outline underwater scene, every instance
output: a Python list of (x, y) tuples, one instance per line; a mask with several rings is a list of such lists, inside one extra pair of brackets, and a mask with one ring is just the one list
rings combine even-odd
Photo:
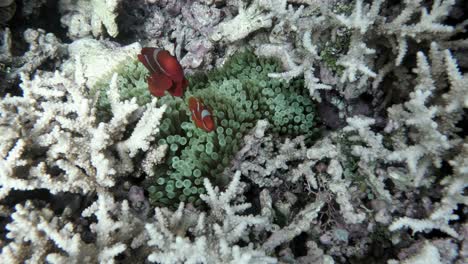
[(468, 1), (462, 0), (29, 0), (0, 0), (0, 264), (30, 263), (79, 264), (83, 263), (232, 264), (433, 264), (468, 264)]

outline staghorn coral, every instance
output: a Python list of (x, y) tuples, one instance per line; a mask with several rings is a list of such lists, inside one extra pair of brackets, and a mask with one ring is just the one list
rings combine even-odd
[(106, 33), (112, 37), (116, 37), (119, 32), (118, 26), (116, 21), (118, 14), (117, 10), (119, 6), (120, 0), (108, 0), (104, 1), (96, 0), (80, 0), (76, 1), (68, 0), (60, 0), (58, 5), (61, 15), (62, 13), (61, 23), (68, 28), (68, 34), (70, 38), (76, 39), (88, 36), (91, 34), (96, 37), (97, 37)]
[[(127, 201), (118, 202), (113, 199), (110, 193), (102, 192), (98, 195), (97, 201), (81, 212), (82, 217), (95, 216), (96, 221), (88, 225), (95, 237), (92, 243), (84, 241), (77, 230), (84, 224), (73, 224), (67, 221), (67, 213), (57, 217), (49, 208), (36, 208), (30, 201), (24, 205), (17, 205), (12, 216), (12, 222), (7, 225), (9, 242), (3, 247), (0, 256), (9, 263), (25, 262), (72, 263), (116, 263), (115, 257), (119, 255), (129, 256), (128, 261), (142, 261), (146, 259), (152, 263), (193, 263), (197, 262), (210, 263), (277, 263), (276, 259), (267, 256), (259, 246), (252, 243), (247, 246), (235, 245), (240, 240), (246, 240), (245, 234), (252, 232), (260, 232), (269, 226), (268, 218), (261, 215), (241, 215), (241, 213), (250, 207), (249, 203), (235, 204), (231, 207), (227, 206), (234, 201), (238, 201), (237, 196), (243, 192), (240, 181), (240, 173), (236, 173), (228, 187), (223, 193), (212, 186), (207, 179), (204, 183), (209, 193), (201, 198), (212, 208), (206, 212), (200, 212), (181, 203), (176, 211), (171, 211), (166, 208), (155, 208), (155, 219), (142, 221), (133, 215)], [(197, 237), (193, 241), (185, 237), (189, 232)]]
[[(277, 263), (276, 259), (266, 256), (262, 250), (252, 243), (247, 246), (241, 247), (234, 244), (241, 239), (248, 243), (250, 241), (245, 236), (252, 227), (257, 227), (255, 232), (259, 232), (269, 226), (267, 218), (262, 216), (244, 215), (238, 215), (252, 205), (248, 203), (237, 203), (232, 206), (230, 204), (240, 192), (240, 173), (236, 173), (228, 187), (224, 192), (219, 192), (218, 187), (214, 188), (206, 178), (204, 184), (208, 194), (200, 196), (210, 208), (206, 214), (185, 208), (182, 202), (176, 212), (171, 212), (163, 208), (155, 208), (157, 220), (155, 224), (147, 224), (145, 227), (148, 232), (149, 238), (148, 244), (154, 248), (154, 252), (148, 256), (148, 261), (160, 263), (198, 263)], [(179, 235), (187, 233), (188, 229), (196, 238), (192, 241)]]
[[(166, 107), (156, 108), (156, 100), (142, 107), (138, 106), (135, 101), (121, 101), (117, 89), (116, 75), (112, 78), (109, 91), (110, 106), (114, 114), (108, 123), (97, 123), (96, 116), (95, 99), (90, 96), (78, 62), (74, 78), (65, 76), (58, 72), (46, 72), (41, 75), (37, 75), (31, 80), (23, 74), (21, 87), (23, 91), (23, 96), (7, 96), (2, 99), (0, 106), (2, 110), (0, 125), (4, 138), (1, 145), (1, 153), (2, 159), (0, 164), (2, 184), (0, 191), (0, 196), (5, 198), (11, 190), (30, 190), (40, 188), (47, 188), (53, 193), (64, 191), (86, 193), (101, 188), (112, 187), (115, 183), (115, 176), (132, 172), (134, 165), (132, 159), (139, 150), (147, 150), (150, 146), (144, 141), (152, 141), (158, 130), (159, 121)], [(133, 124), (132, 132), (124, 138), (122, 129)], [(21, 126), (25, 123), (29, 124), (26, 128)]]
[(31, 74), (44, 63), (49, 60), (59, 58), (63, 56), (67, 53), (66, 44), (62, 44), (58, 38), (53, 33), (47, 33), (41, 29), (26, 29), (23, 34), (24, 41), (29, 45), (28, 50), (21, 56), (13, 56), (12, 51), (12, 38), (10, 30), (7, 28), (4, 33), (3, 38), (3, 43), (0, 58), (0, 62), (5, 64), (9, 68), (6, 75), (6, 79), (13, 79), (18, 77), (22, 73), (27, 74)]
[[(33, 51), (22, 61), (35, 66), (19, 75), (24, 91), (2, 97), (0, 102), (0, 257), (6, 263), (414, 263), (433, 261), (438, 263), (467, 263), (466, 109), (468, 105), (466, 80), (466, 8), (463, 1), (344, 1), (345, 0), (153, 1), (153, 0), (123, 1), (117, 6), (104, 7), (119, 30), (119, 43), (138, 42), (171, 50), (187, 69), (186, 73), (227, 65), (207, 76), (195, 74), (188, 95), (203, 96), (208, 105), (224, 111), (224, 117), (216, 123), (224, 129), (214, 137), (192, 126), (185, 99), (166, 96), (154, 102), (147, 91), (145, 67), (126, 59), (140, 49), (138, 43), (126, 47), (101, 38), (106, 37), (100, 18), (94, 20), (100, 39), (77, 39), (81, 35), (91, 37), (91, 5), (77, 9), (76, 3), (93, 3), (93, 1), (61, 1), (75, 4), (63, 12), (63, 20), (82, 27), (75, 27), (71, 45), (61, 32), (52, 26), (54, 36), (36, 29), (39, 34), (30, 44), (18, 42), (21, 39), (17, 21), (12, 20), (10, 30), (5, 30), (0, 57), (0, 78), (22, 66), (10, 64), (21, 56), (29, 44)], [(316, 101), (324, 125), (318, 134), (294, 130), (295, 109)], [(173, 207), (185, 196), (185, 203), (175, 210), (159, 202), (153, 214), (150, 199), (158, 196), (158, 182), (171, 176), (190, 174), (196, 178), (184, 177), (169, 204)], [(281, 65), (269, 60), (259, 73), (256, 70), (257, 58), (246, 56), (248, 63), (227, 60), (237, 49), (254, 48), (257, 54), (280, 58)], [(258, 103), (252, 119), (240, 122), (237, 118), (249, 107), (232, 102), (250, 101), (251, 89), (267, 102)], [(303, 96), (282, 98), (286, 102), (281, 108), (274, 99), (286, 91)], [(197, 187), (197, 195), (186, 197), (184, 193), (188, 180)], [(267, 82), (267, 87), (259, 88), (251, 84), (259, 80)], [(184, 162), (192, 159), (200, 174)], [(221, 149), (215, 143), (232, 140)], [(127, 20), (132, 13), (142, 21)], [(313, 128), (320, 126), (314, 112)], [(214, 152), (223, 159), (211, 161)], [(55, 68), (56, 74), (42, 71)], [(268, 85), (282, 87), (278, 92)]]
[[(417, 48), (428, 47), (432, 37), (436, 36), (442, 42), (462, 32), (466, 22), (456, 26), (445, 25), (441, 22), (446, 18), (455, 1), (435, 1), (429, 9), (420, 1), (407, 1), (404, 5), (396, 7), (389, 2), (381, 0), (366, 5), (362, 0), (350, 2), (344, 1), (324, 1), (321, 5), (314, 2), (305, 2), (296, 9), (285, 0), (269, 0), (267, 1), (254, 1), (249, 7), (249, 13), (276, 19), (271, 25), (265, 25), (269, 41), (265, 41), (265, 35), (251, 41), (257, 55), (276, 57), (282, 61), (285, 71), (278, 73), (271, 73), (270, 76), (287, 80), (303, 74), (308, 90), (314, 99), (320, 101), (323, 96), (318, 90), (336, 90), (340, 95), (348, 100), (359, 96), (365, 92), (368, 84), (373, 82), (374, 90), (367, 91), (379, 98), (381, 96), (375, 88), (385, 76), (397, 70), (408, 51), (412, 51), (413, 40), (419, 44)], [(233, 42), (244, 38), (246, 34), (236, 37), (239, 30), (227, 28), (223, 25), (237, 25), (251, 21), (238, 14), (234, 19), (220, 22), (219, 30)], [(318, 67), (322, 71), (330, 71), (333, 77), (331, 84), (325, 79), (320, 80), (315, 72)], [(376, 58), (375, 54), (389, 54), (388, 56)], [(239, 7), (239, 13), (243, 14), (244, 7)], [(373, 67), (383, 69), (378, 73)], [(416, 16), (416, 23), (411, 19)], [(340, 80), (339, 84), (334, 82)]]
[(46, 261), (50, 263), (80, 263), (84, 262), (93, 263), (115, 263), (114, 257), (125, 251), (133, 239), (134, 234), (143, 231), (141, 222), (130, 214), (128, 202), (116, 203), (109, 193), (101, 192), (97, 201), (83, 212), (83, 217), (95, 215), (98, 222), (91, 224), (92, 233), (97, 237), (95, 243), (91, 244), (85, 242), (76, 230), (76, 226), (67, 221), (67, 215), (59, 216), (54, 216), (53, 211), (47, 208), (38, 209), (28, 201), (24, 206), (20, 205), (16, 206), (15, 211), (12, 215), (13, 222), (7, 225), (8, 232), (7, 237), (12, 240), (2, 249), (1, 258), (11, 263), (26, 262), (38, 263)]
[[(463, 160), (465, 148), (457, 134), (458, 129), (456, 124), (463, 116), (463, 106), (464, 94), (460, 98), (445, 100), (461, 89), (466, 90), (466, 84), (462, 84), (463, 77), (453, 65), (456, 65), (449, 52), (445, 50), (443, 63), (438, 63), (439, 57), (434, 56), (433, 67), (447, 66), (444, 73), (432, 68), (423, 53), (418, 53), (418, 64), (414, 72), (417, 77), (414, 81), (415, 90), (407, 101), (389, 108), (388, 128), (378, 134), (370, 127), (375, 124), (375, 120), (361, 116), (355, 116), (347, 119), (348, 125), (339, 132), (330, 134), (309, 149), (303, 145), (303, 139), (299, 138), (274, 143), (271, 137), (257, 137), (251, 134), (244, 140), (248, 145), (239, 152), (234, 163), (234, 168), (238, 168), (257, 185), (263, 188), (286, 188), (304, 199), (311, 199), (311, 194), (330, 202), (330, 198), (337, 202), (341, 216), (337, 215), (333, 205), (329, 204), (328, 215), (333, 217), (332, 227), (343, 221), (350, 224), (370, 221), (368, 214), (374, 215), (376, 222), (367, 227), (371, 234), (378, 232), (376, 223), (389, 225), (389, 230), (393, 231), (409, 226), (414, 232), (438, 229), (455, 238), (461, 238), (456, 230), (460, 228), (459, 224), (449, 222), (460, 220), (460, 214), (454, 212), (458, 206), (467, 204), (463, 191), (466, 187)], [(395, 192), (407, 193), (409, 187), (429, 188), (432, 186), (443, 187), (443, 197), (440, 203), (429, 206), (424, 209), (414, 205), (406, 211), (411, 216), (398, 218), (391, 217), (401, 210), (395, 203)], [(437, 172), (443, 159), (456, 168), (453, 175), (441, 175), (442, 181), (434, 183), (428, 171)], [(437, 78), (443, 78), (446, 73), (450, 82), (447, 90), (438, 90), (440, 100), (427, 100), (427, 96), (436, 92), (434, 85), (439, 83), (440, 79), (434, 79), (430, 72), (438, 72)], [(378, 209), (373, 213), (359, 210), (359, 204), (365, 199), (375, 199), (374, 208)], [(334, 249), (335, 245), (326, 252), (332, 255), (339, 255), (339, 248)], [(415, 219), (411, 217), (422, 213), (428, 215), (428, 219)], [(303, 182), (301, 189), (293, 188), (289, 183)], [(453, 158), (446, 149), (462, 152)], [(324, 235), (322, 243), (335, 243)], [(433, 43), (432, 54), (441, 53)], [(372, 241), (367, 240), (361, 247), (367, 248)], [(400, 162), (402, 157), (408, 157), (408, 162), (404, 163)], [(275, 206), (281, 211), (284, 206), (279, 203)], [(353, 227), (347, 226), (347, 232), (353, 232)], [(394, 185), (389, 192), (389, 179)], [(390, 234), (387, 230), (383, 235), (389, 239)], [(412, 142), (413, 147), (409, 147), (405, 142)], [(400, 135), (409, 135), (410, 141)], [(359, 195), (357, 190), (366, 191)], [(305, 191), (309, 192), (309, 196), (304, 196)], [(415, 150), (425, 154), (420, 156)], [(323, 178), (327, 174), (330, 178)]]

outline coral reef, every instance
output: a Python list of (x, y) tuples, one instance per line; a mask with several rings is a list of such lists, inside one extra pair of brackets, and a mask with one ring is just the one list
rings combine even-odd
[[(468, 81), (468, 11), (464, 0), (411, 1), (315, 0), (147, 0), (125, 1), (112, 0), (0, 1), (0, 75), (0, 259), (6, 263), (440, 263), (468, 263), (468, 146), (467, 135)], [(136, 58), (142, 47), (149, 46), (165, 49), (179, 61), (190, 84), (182, 97), (153, 97), (148, 90), (148, 71)], [(193, 97), (203, 102), (215, 118), (215, 130), (196, 127), (187, 102)]]
[[(158, 165), (151, 174), (158, 175), (148, 180), (150, 197), (153, 203), (162, 202), (167, 205), (177, 204), (179, 200), (183, 202), (187, 201), (198, 205), (202, 202), (197, 196), (204, 191), (202, 178), (208, 178), (222, 185), (227, 183), (229, 176), (219, 177), (239, 147), (243, 135), (256, 124), (256, 120), (264, 118), (270, 121), (272, 125), (271, 129), (272, 133), (292, 136), (301, 134), (310, 141), (314, 130), (314, 106), (302, 89), (302, 83), (299, 79), (288, 83), (268, 78), (268, 73), (274, 71), (278, 66), (273, 60), (257, 59), (250, 51), (234, 55), (221, 69), (211, 71), (205, 76), (201, 74), (189, 78), (189, 83), (193, 83), (185, 97), (203, 98), (204, 103), (212, 109), (216, 124), (215, 131), (208, 133), (197, 127), (190, 121), (187, 99), (167, 95), (158, 102), (168, 106), (157, 141), (159, 146), (168, 145), (165, 166)], [(142, 75), (141, 67), (133, 62), (123, 68), (122, 73), (118, 80), (122, 88), (121, 96), (126, 99), (136, 98), (138, 103), (149, 101), (149, 93), (144, 81), (147, 74)], [(102, 112), (107, 110), (107, 98), (103, 97), (99, 104), (103, 105)]]

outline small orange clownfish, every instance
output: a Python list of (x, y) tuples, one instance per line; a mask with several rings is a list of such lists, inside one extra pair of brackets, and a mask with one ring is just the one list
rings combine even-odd
[(201, 99), (200, 100), (194, 97), (190, 97), (189, 100), (189, 108), (192, 114), (192, 119), (197, 127), (209, 132), (213, 131), (215, 128), (214, 117), (213, 119), (212, 111), (205, 105)]
[(138, 60), (150, 71), (150, 75), (147, 79), (149, 91), (156, 97), (163, 97), (166, 89), (171, 95), (181, 97), (188, 84), (188, 82), (184, 75), (182, 67), (176, 58), (169, 53), (168, 51), (155, 48), (146, 47), (141, 50), (141, 54), (138, 54)]

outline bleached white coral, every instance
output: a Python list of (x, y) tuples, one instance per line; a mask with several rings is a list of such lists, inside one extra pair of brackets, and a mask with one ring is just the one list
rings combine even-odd
[(263, 245), (263, 248), (268, 252), (272, 252), (275, 248), (283, 243), (288, 242), (301, 233), (307, 231), (311, 226), (312, 220), (316, 218), (319, 212), (324, 205), (323, 201), (319, 200), (310, 204), (303, 209), (295, 216), (290, 224), (272, 234), (266, 241)]
[(148, 150), (144, 159), (142, 162), (142, 168), (145, 173), (149, 176), (151, 177), (155, 175), (153, 168), (157, 165), (161, 163), (165, 156), (167, 152), (168, 146), (167, 144), (163, 144), (165, 145), (160, 145), (156, 148), (152, 147)]
[[(414, 38), (418, 43), (424, 39), (433, 38), (433, 34), (446, 34), (451, 33), (455, 30), (452, 26), (446, 25), (440, 23), (449, 13), (451, 7), (456, 2), (453, 0), (438, 0), (433, 2), (430, 12), (422, 4), (422, 0), (412, 1), (414, 0), (405, 0), (405, 7), (399, 15), (390, 22), (382, 25), (382, 29), (389, 33), (397, 35), (398, 49), (398, 54), (396, 58), (395, 64), (400, 65), (407, 51), (407, 45), (408, 47), (407, 38), (409, 37)], [(411, 21), (411, 19), (414, 14), (420, 12), (420, 19), (418, 23), (412, 24), (405, 24)]]
[[(240, 168), (242, 174), (249, 178), (256, 184), (261, 187), (271, 188), (272, 187), (281, 188), (282, 185), (290, 183), (295, 185), (304, 182), (307, 187), (309, 192), (316, 192), (319, 190), (327, 190), (332, 198), (340, 205), (340, 211), (346, 223), (359, 223), (365, 220), (365, 214), (355, 207), (351, 201), (352, 195), (356, 190), (351, 186), (351, 182), (349, 178), (344, 177), (342, 165), (340, 163), (345, 161), (346, 157), (340, 151), (339, 147), (332, 143), (328, 137), (318, 142), (308, 149), (305, 144), (302, 136), (292, 139), (287, 139), (283, 142), (275, 142), (269, 137), (253, 139), (248, 136), (246, 138), (246, 146), (238, 153), (233, 168)], [(319, 164), (323, 159), (329, 159), (326, 174), (317, 173), (313, 168)], [(376, 193), (380, 192), (387, 195), (387, 199), (391, 200), (387, 191), (376, 188)], [(370, 182), (371, 185), (380, 181), (376, 180)], [(297, 228), (306, 228), (298, 223)], [(291, 166), (292, 163), (300, 163), (296, 166)], [(284, 207), (291, 206), (285, 203)], [(279, 151), (274, 151), (275, 146)], [(289, 211), (285, 207), (283, 211)], [(373, 175), (368, 177), (377, 178)]]
[(423, 264), (427, 263), (440, 264), (444, 263), (441, 260), (440, 254), (437, 248), (432, 243), (428, 242), (426, 242), (418, 254), (415, 255), (408, 258), (401, 262), (399, 262), (395, 260), (390, 260), (386, 263), (391, 264), (399, 264), (397, 263), (406, 264)]
[(239, 5), (239, 11), (238, 15), (231, 20), (220, 23), (210, 37), (215, 41), (225, 40), (229, 42), (233, 42), (240, 39), (245, 38), (249, 34), (259, 29), (267, 27), (271, 27), (272, 23), (272, 14), (269, 13), (267, 8), (263, 5), (261, 0), (254, 0), (247, 8), (242, 1), (238, 1)]
[(95, 215), (98, 221), (91, 225), (91, 230), (96, 236), (96, 240), (93, 244), (84, 242), (82, 236), (78, 233), (74, 224), (68, 221), (66, 216), (55, 216), (52, 210), (47, 208), (37, 209), (29, 200), (24, 206), (17, 205), (12, 216), (12, 222), (7, 225), (8, 237), (11, 241), (3, 248), (0, 254), (1, 259), (7, 263), (42, 263), (46, 261), (50, 263), (115, 263), (114, 257), (128, 249), (128, 245), (131, 244), (137, 234), (144, 231), (142, 222), (130, 213), (127, 200), (120, 203), (115, 202), (109, 193), (101, 192), (96, 202), (83, 211), (83, 216)]
[(76, 1), (68, 0), (59, 0), (59, 9), (62, 14), (61, 23), (69, 28), (68, 34), (72, 38), (77, 38), (84, 37), (92, 33), (93, 36), (98, 37), (104, 33), (103, 28), (105, 28), (107, 33), (108, 34), (113, 37), (117, 36), (119, 31), (116, 19), (118, 15), (117, 9), (121, 0), (80, 0)]
[(95, 251), (94, 253), (100, 263), (113, 263), (115, 257), (127, 249), (129, 243), (134, 243), (133, 241), (138, 234), (143, 232), (143, 223), (135, 217), (130, 211), (129, 205), (126, 200), (121, 203), (116, 203), (109, 193), (101, 192), (98, 196), (97, 201), (83, 211), (81, 216), (88, 217), (95, 214), (97, 222), (90, 225), (91, 232), (96, 233)]
[[(95, 99), (90, 97), (78, 62), (75, 77), (71, 78), (59, 73), (45, 73), (30, 80), (24, 74), (22, 86), (23, 96), (7, 96), (0, 103), (1, 114), (0, 119), (1, 128), (10, 135), (1, 141), (2, 158), (1, 162), (2, 178), (1, 193), (3, 198), (11, 190), (28, 190), (40, 188), (48, 189), (53, 193), (64, 191), (86, 193), (102, 187), (112, 187), (116, 177), (133, 171), (133, 162), (130, 157), (140, 149), (148, 149), (148, 142), (153, 140), (165, 107), (156, 108), (155, 101), (142, 108), (133, 101), (120, 102), (116, 86), (116, 76), (112, 79), (109, 91), (113, 115), (109, 123), (97, 123)], [(136, 122), (136, 128), (128, 139), (122, 140), (123, 129)], [(38, 161), (29, 159), (28, 155), (44, 155), (44, 159)], [(61, 169), (58, 175), (51, 175), (50, 168), (56, 166)], [(151, 129), (141, 129), (142, 122)], [(111, 154), (117, 150), (120, 155)], [(26, 122), (29, 126), (23, 127)]]
[(68, 45), (68, 52), (71, 59), (65, 62), (62, 67), (65, 72), (73, 72), (77, 63), (81, 63), (84, 77), (86, 80), (86, 85), (92, 88), (100, 81), (110, 78), (115, 70), (125, 62), (135, 59), (141, 50), (141, 46), (138, 42), (125, 46), (121, 46), (114, 42), (108, 41), (100, 41), (92, 39), (84, 38), (75, 41)]
[(29, 74), (33, 73), (38, 67), (48, 60), (53, 60), (66, 54), (66, 44), (62, 44), (60, 40), (53, 33), (48, 33), (41, 29), (28, 29), (24, 31), (23, 35), (25, 42), (29, 45), (28, 50), (21, 56), (14, 56), (11, 52), (12, 42), (10, 30), (7, 28), (4, 34), (3, 46), (0, 50), (0, 61), (5, 62), (9, 60), (14, 62), (15, 67), (12, 68), (7, 76), (9, 78), (16, 78), (22, 73)]
[(363, 0), (357, 0), (352, 14), (347, 17), (341, 14), (336, 16), (336, 19), (344, 26), (354, 31), (352, 34), (348, 52), (337, 61), (337, 65), (342, 65), (345, 69), (342, 74), (341, 81), (348, 80), (353, 83), (356, 79), (356, 73), (359, 72), (370, 77), (376, 77), (376, 73), (369, 68), (366, 61), (367, 55), (374, 54), (375, 50), (370, 48), (363, 42), (361, 40), (363, 36), (368, 30), (370, 26), (374, 24), (378, 16), (379, 10), (384, 0), (373, 1), (371, 8), (367, 5), (363, 6)]
[[(98, 124), (94, 97), (90, 96), (89, 88), (102, 78), (110, 77), (114, 69), (130, 56), (134, 57), (141, 47), (138, 43), (122, 48), (108, 41), (87, 39), (64, 45), (56, 38), (39, 30), (27, 30), (31, 64), (21, 74), (23, 92), (21, 96), (5, 96), (0, 103), (0, 175), (1, 221), (11, 215), (0, 258), (11, 262), (90, 263), (114, 263), (127, 256), (127, 261), (169, 263), (179, 262), (196, 263), (322, 263), (345, 262), (355, 256), (366, 256), (375, 244), (396, 249), (411, 241), (420, 249), (407, 256), (398, 254), (401, 263), (435, 262), (442, 263), (453, 261), (466, 262), (466, 224), (460, 216), (466, 213), (467, 141), (461, 138), (460, 124), (465, 117), (468, 104), (466, 77), (459, 69), (455, 57), (462, 58), (466, 40), (457, 39), (466, 22), (452, 26), (443, 24), (456, 0), (408, 1), (274, 0), (237, 1), (241, 8), (216, 6), (222, 1), (157, 1), (163, 10), (169, 5), (177, 9), (172, 20), (162, 11), (144, 25), (163, 38), (149, 42), (168, 49), (179, 57), (183, 66), (195, 68), (212, 60), (216, 45), (207, 39), (229, 42), (226, 55), (244, 45), (240, 40), (249, 38), (257, 54), (279, 58), (285, 68), (269, 77), (287, 79), (304, 76), (304, 87), (316, 101), (337, 106), (345, 127), (332, 132), (324, 131), (319, 140), (302, 136), (286, 139), (267, 133), (268, 124), (262, 120), (244, 139), (244, 145), (225, 174), (230, 179), (232, 170), (238, 170), (228, 188), (215, 187), (205, 179), (206, 195), (202, 196), (208, 207), (202, 212), (182, 203), (177, 210), (157, 207), (154, 218), (145, 214), (135, 218), (133, 204), (121, 201), (131, 183), (115, 184), (144, 172), (150, 177), (159, 177), (153, 167), (163, 161), (168, 145), (157, 146), (154, 142), (164, 107), (157, 108), (155, 100), (144, 106), (119, 98), (115, 76), (108, 90), (113, 119)], [(78, 0), (62, 0), (62, 20), (68, 27), (72, 39), (92, 34), (100, 37), (117, 33), (117, 1)], [(96, 191), (97, 200), (77, 216), (91, 220), (88, 226), (70, 221), (70, 216), (53, 212), (53, 205), (35, 206), (30, 201), (9, 209), (12, 190), (28, 190), (45, 188), (56, 198), (62, 192), (73, 192), (90, 200)], [(34, 77), (29, 75), (44, 61), (62, 56), (67, 45), (71, 63), (62, 64), (63, 73), (38, 72)], [(348, 101), (371, 97), (373, 110), (368, 116), (342, 113), (353, 106)], [(421, 242), (421, 236), (408, 237), (405, 227), (414, 232), (442, 231), (450, 236), (442, 241)], [(11, 36), (6, 32), (2, 50), (11, 62)], [(294, 247), (299, 240), (306, 242), (308, 253), (298, 257)], [(86, 242), (81, 228), (89, 228), (95, 239)], [(142, 188), (137, 186), (139, 202), (146, 203)], [(408, 70), (416, 54), (416, 70)], [(428, 56), (417, 52), (430, 47)], [(144, 6), (156, 1), (137, 1)], [(249, 195), (240, 195), (245, 186)], [(225, 20), (216, 28), (224, 13)]]
[(323, 83), (320, 83), (318, 78), (316, 78), (314, 74), (315, 69), (312, 64), (319, 58), (317, 52), (317, 47), (311, 43), (311, 31), (306, 31), (303, 36), (302, 44), (307, 52), (307, 56), (303, 59), (303, 63), (299, 65), (294, 61), (298, 60), (291, 50), (291, 46), (282, 44), (266, 44), (262, 45), (255, 50), (255, 53), (259, 56), (270, 56), (280, 58), (283, 68), (287, 71), (280, 73), (269, 73), (269, 77), (276, 78), (281, 78), (288, 81), (303, 74), (306, 86), (308, 89), (311, 97), (320, 102), (321, 98), (318, 94), (318, 90), (328, 90), (333, 87)]
[[(449, 140), (440, 130), (439, 125), (435, 120), (435, 117), (445, 115), (444, 110), (437, 106), (427, 106), (431, 96), (434, 94), (435, 90), (434, 82), (431, 75), (430, 66), (424, 54), (419, 52), (417, 63), (418, 67), (415, 71), (418, 75), (417, 80), (418, 84), (410, 95), (410, 100), (403, 105), (395, 105), (388, 109), (389, 115), (391, 119), (386, 129), (388, 132), (405, 127), (413, 127), (417, 133), (410, 133), (409, 137), (419, 144), (408, 145), (404, 142), (399, 142), (403, 145), (388, 156), (390, 160), (399, 161), (405, 161), (411, 174), (414, 178), (414, 183), (416, 187), (422, 184), (427, 170), (431, 163), (437, 167), (441, 167), (441, 159), (445, 152), (453, 146), (454, 142)], [(460, 86), (456, 85), (452, 86), (455, 92), (461, 86), (458, 82)], [(457, 74), (457, 71), (450, 71), (449, 75)], [(452, 118), (452, 122), (457, 122)]]
[(342, 83), (347, 80), (351, 82), (356, 81), (358, 72), (370, 77), (376, 77), (376, 73), (369, 68), (365, 62), (365, 55), (375, 54), (375, 50), (367, 47), (364, 42), (360, 42), (353, 36), (350, 44), (350, 48), (347, 54), (339, 59), (336, 63), (345, 67), (341, 79)]
[[(382, 5), (392, 5), (389, 1), (378, 0), (368, 4), (360, 0), (345, 4), (341, 1), (325, 1), (319, 4), (314, 1), (308, 2), (303, 6), (296, 8), (285, 8), (284, 2), (269, 1), (276, 8), (270, 12), (276, 18), (269, 33), (270, 43), (253, 43), (258, 55), (274, 57), (282, 61), (285, 72), (271, 76), (289, 79), (304, 74), (306, 84), (313, 98), (320, 101), (321, 97), (316, 91), (320, 89), (331, 89), (339, 91), (345, 98), (356, 98), (367, 90), (368, 82), (374, 77), (374, 86), (380, 85), (383, 77), (396, 69), (395, 65), (401, 65), (410, 45), (407, 39), (415, 39), (418, 43), (428, 40), (432, 40), (432, 36), (436, 35), (441, 39), (446, 40), (458, 32), (463, 31), (463, 26), (455, 27), (443, 24), (443, 19), (447, 17), (454, 2), (453, 0), (441, 1), (434, 1), (429, 11), (421, 1), (406, 1), (402, 7), (382, 11)], [(339, 79), (344, 83), (334, 86), (328, 85), (327, 80), (319, 79), (313, 68), (322, 67), (324, 61), (328, 67), (334, 67), (334, 78)], [(393, 55), (388, 58), (384, 58), (374, 55), (384, 52), (380, 43), (382, 38), (391, 45)], [(326, 48), (338, 46), (338, 53)], [(372, 93), (378, 94), (380, 90), (374, 89)], [(385, 70), (378, 71), (384, 65)], [(336, 68), (337, 65), (343, 68)]]
[[(276, 263), (276, 259), (266, 256), (262, 250), (251, 244), (245, 247), (241, 247), (235, 244), (241, 239), (249, 242), (246, 236), (249, 229), (254, 226), (261, 230), (268, 226), (268, 220), (262, 216), (244, 215), (239, 215), (251, 205), (247, 203), (230, 205), (241, 191), (239, 186), (240, 172), (237, 172), (226, 191), (220, 193), (217, 187), (215, 189), (206, 178), (205, 185), (208, 194), (200, 197), (211, 207), (206, 214), (184, 207), (182, 202), (176, 212), (172, 212), (164, 208), (156, 208), (155, 211), (157, 219), (155, 223), (150, 223), (145, 225), (149, 238), (148, 245), (153, 247), (153, 252), (148, 257), (148, 261), (160, 263), (258, 263)], [(185, 237), (188, 230), (195, 236), (194, 240)]]
[(384, 0), (373, 1), (371, 8), (367, 5), (362, 6), (364, 4), (362, 0), (356, 0), (353, 12), (348, 17), (342, 14), (336, 15), (336, 18), (340, 23), (349, 28), (358, 30), (360, 34), (364, 34), (368, 29), (374, 23), (377, 18), (381, 6)]
[(433, 229), (438, 229), (456, 238), (460, 238), (460, 235), (450, 225), (450, 221), (458, 220), (459, 216), (454, 213), (459, 204), (468, 205), (468, 197), (463, 192), (466, 187), (468, 187), (468, 161), (467, 157), (468, 149), (468, 144), (465, 142), (461, 153), (449, 162), (456, 168), (454, 174), (443, 179), (442, 184), (445, 185), (444, 192), (444, 197), (427, 219), (414, 219), (406, 217), (400, 218), (390, 225), (389, 229), (392, 231), (407, 227), (411, 228), (415, 232), (429, 232)]
[[(385, 160), (385, 159), (390, 152), (383, 146), (383, 136), (372, 131), (370, 127), (376, 122), (373, 119), (360, 116), (356, 116), (347, 119), (348, 125), (342, 130), (348, 134), (348, 139), (352, 145), (352, 154), (360, 159), (358, 165), (359, 169), (358, 170), (362, 175), (366, 175), (367, 179), (367, 182), (374, 192), (378, 197), (389, 202), (392, 200), (390, 193), (385, 189), (382, 178), (376, 175), (376, 164)], [(358, 136), (355, 135), (351, 132), (357, 132)]]
[(445, 64), (447, 71), (448, 78), (451, 88), (449, 92), (443, 95), (443, 97), (446, 101), (445, 111), (450, 114), (463, 108), (468, 108), (468, 93), (465, 92), (468, 90), (468, 85), (466, 81), (467, 78), (461, 74), (458, 68), (456, 60), (454, 59), (449, 50), (445, 50), (444, 53), (445, 60)]

